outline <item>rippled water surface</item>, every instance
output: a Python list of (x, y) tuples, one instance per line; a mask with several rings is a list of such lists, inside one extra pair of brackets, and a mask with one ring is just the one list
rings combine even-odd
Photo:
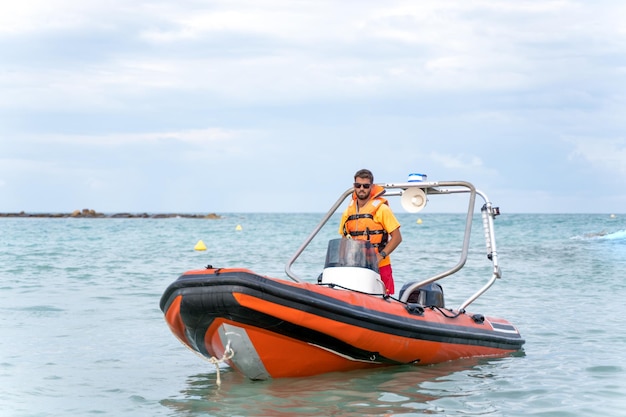
[[(266, 275), (284, 277), (285, 264), (323, 216), (319, 214), (229, 214), (220, 219), (0, 219), (0, 329), (0, 408), (2, 416), (295, 416), (417, 416), (422, 414), (449, 416), (623, 416), (626, 405), (626, 340), (624, 321), (626, 290), (626, 215), (534, 215), (504, 214), (496, 219), (497, 245), (504, 277), (467, 310), (511, 320), (527, 339), (523, 354), (497, 359), (470, 359), (424, 367), (408, 366), (316, 376), (309, 378), (250, 382), (224, 365), (220, 370), (221, 383), (218, 387), (215, 367), (182, 346), (168, 330), (158, 306), (162, 291), (184, 271), (211, 265), (222, 267), (245, 267)], [(454, 265), (459, 258), (463, 215), (422, 213), (418, 224), (416, 215), (400, 214), (404, 241), (392, 257), (397, 287)], [(455, 308), (487, 281), (490, 273), (479, 221), (472, 236), (471, 259), (457, 277), (443, 281), (447, 305)], [(323, 266), (327, 239), (336, 237), (337, 221), (326, 227), (294, 266), (294, 273), (313, 281)], [(208, 251), (193, 251), (197, 240), (203, 240)]]

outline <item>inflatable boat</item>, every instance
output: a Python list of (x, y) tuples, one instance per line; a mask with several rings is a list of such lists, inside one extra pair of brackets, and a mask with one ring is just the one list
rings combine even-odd
[[(166, 289), (160, 300), (160, 307), (173, 334), (186, 346), (213, 362), (220, 359), (252, 380), (287, 377), (301, 377), (324, 373), (404, 364), (425, 365), (475, 356), (504, 356), (521, 350), (524, 342), (517, 328), (505, 319), (467, 312), (467, 307), (490, 288), (501, 275), (495, 243), (494, 220), (500, 209), (492, 206), (486, 195), (466, 181), (429, 182), (425, 181), (408, 181), (400, 183), (378, 184), (385, 188), (385, 197), (399, 197), (402, 207), (413, 214), (422, 210), (430, 198), (454, 194), (467, 194), (468, 207), (459, 260), (453, 266), (435, 275), (405, 284), (397, 297), (386, 294), (379, 276), (375, 248), (367, 241), (342, 238), (328, 241), (326, 257), (320, 276), (303, 279), (292, 271), (292, 266), (352, 192), (352, 188), (344, 192), (284, 267), (288, 278), (267, 277), (243, 268), (216, 268), (212, 266), (184, 273)], [(456, 308), (446, 307), (441, 282), (457, 273), (466, 264), (477, 196), (485, 202), (480, 209), (490, 272), (487, 282)], [(402, 261), (398, 256), (393, 265)]]

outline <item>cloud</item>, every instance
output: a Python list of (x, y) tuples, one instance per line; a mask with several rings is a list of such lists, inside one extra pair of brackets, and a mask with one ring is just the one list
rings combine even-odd
[[(65, 195), (67, 199), (93, 198), (99, 207), (156, 204), (152, 194), (159, 195), (159, 208), (174, 203), (197, 209), (214, 201), (196, 194), (199, 189), (218, 195), (223, 208), (250, 200), (251, 189), (236, 196), (222, 183), (245, 181), (251, 176), (270, 187), (254, 191), (254, 199), (272, 205), (284, 198), (273, 189), (293, 189), (301, 180), (292, 173), (305, 172), (315, 177), (319, 188), (301, 191), (288, 207), (311, 209), (310, 194), (325, 200), (326, 192), (361, 167), (371, 167), (379, 178), (391, 181), (417, 170), (433, 179), (470, 176), (472, 181), (492, 183), (514, 196), (533, 188), (533, 195), (556, 195), (592, 169), (602, 183), (624, 177), (622, 138), (626, 124), (625, 75), (626, 5), (612, 1), (585, 2), (562, 0), (501, 2), (449, 0), (333, 1), (236, 0), (131, 2), (124, 0), (27, 0), (0, 3), (0, 144), (2, 189), (1, 201), (20, 207), (43, 204), (41, 199), (14, 199), (29, 189), (35, 195)], [(550, 182), (528, 183), (527, 173), (567, 184), (555, 190)], [(616, 187), (602, 193), (613, 195)]]
[(129, 133), (108, 134), (100, 135), (52, 135), (32, 137), (30, 140), (35, 142), (55, 144), (62, 144), (78, 146), (85, 144), (110, 147), (123, 145), (136, 144), (147, 146), (163, 140), (175, 140), (186, 143), (203, 146), (210, 143), (227, 142), (232, 140), (242, 135), (245, 131), (239, 131), (216, 128), (165, 132)]
[[(20, 137), (19, 143), (4, 146), (4, 168), (8, 171), (22, 172), (45, 171), (54, 167), (55, 172), (65, 172), (78, 178), (85, 178), (85, 172), (102, 169), (112, 166), (125, 171), (131, 171), (146, 164), (151, 165), (157, 161), (162, 161), (164, 167), (182, 163), (195, 164), (201, 161), (221, 159), (253, 157), (247, 144), (263, 136), (255, 131), (208, 128), (206, 129), (159, 132), (82, 135), (66, 135), (52, 134)], [(73, 158), (71, 162), (61, 165), (56, 162), (64, 159), (64, 153)], [(10, 157), (21, 154), (28, 154), (30, 158)]]
[(494, 176), (498, 173), (496, 169), (485, 166), (485, 165), (481, 157), (469, 154), (445, 154), (438, 152), (431, 152), (428, 157), (429, 161), (437, 166), (439, 172), (446, 172), (455, 173), (455, 175), (461, 175), (467, 178), (476, 178)]
[[(560, 23), (582, 18), (588, 10), (578, 3), (566, 1), (503, 3), (487, 1), (469, 3), (460, 1), (394, 2), (383, 5), (370, 1), (355, 9), (354, 4), (338, 5), (334, 2), (215, 2), (202, 6), (195, 2), (145, 4), (141, 3), (60, 1), (50, 3), (27, 0), (23, 4), (3, 6), (6, 16), (12, 16), (11, 33), (34, 33), (54, 50), (55, 33), (64, 32), (80, 39), (87, 33), (97, 33), (110, 39), (124, 34), (111, 45), (103, 44), (100, 59), (71, 69), (59, 63), (50, 68), (13, 74), (6, 84), (17, 92), (26, 90), (30, 79), (43, 79), (48, 104), (62, 96), (79, 107), (90, 99), (95, 105), (110, 106), (121, 105), (126, 97), (149, 94), (155, 90), (204, 91), (226, 100), (290, 102), (331, 97), (367, 97), (425, 91), (490, 91), (502, 89), (517, 90), (545, 84), (564, 77), (577, 79), (576, 71), (567, 70), (581, 47), (596, 47), (601, 42), (615, 42), (616, 33), (595, 20), (583, 19), (574, 26)], [(35, 105), (39, 94), (15, 94)], [(545, 56), (546, 51), (560, 49), (556, 56)], [(576, 44), (563, 42), (572, 37), (581, 39)], [(57, 39), (68, 48), (68, 38), (62, 37)], [(617, 20), (603, 15), (603, 19)], [(548, 50), (536, 46), (547, 45)]]
[(600, 171), (609, 173), (616, 179), (626, 182), (626, 139), (610, 139), (588, 138), (577, 138), (568, 140), (574, 147), (569, 156), (572, 161), (581, 161), (589, 166), (595, 171)]

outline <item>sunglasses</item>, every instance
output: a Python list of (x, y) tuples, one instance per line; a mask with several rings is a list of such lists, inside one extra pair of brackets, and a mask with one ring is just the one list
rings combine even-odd
[(369, 189), (370, 188), (372, 184), (363, 184), (354, 182), (354, 188), (357, 189), (361, 188), (361, 187), (365, 189)]

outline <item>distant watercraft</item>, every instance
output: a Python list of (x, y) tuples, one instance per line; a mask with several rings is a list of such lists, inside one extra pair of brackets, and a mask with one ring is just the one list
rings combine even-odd
[(621, 230), (615, 232), (607, 233), (601, 237), (602, 239), (613, 240), (626, 240), (626, 230)]
[(585, 238), (589, 238), (591, 239), (596, 238), (606, 240), (619, 240), (626, 239), (626, 230), (622, 230), (614, 232), (610, 232), (603, 230), (604, 231), (597, 232), (587, 233), (582, 236)]
[(602, 230), (604, 231), (588, 233), (584, 234), (584, 237), (587, 238), (599, 237), (607, 235), (609, 233), (605, 230)]

